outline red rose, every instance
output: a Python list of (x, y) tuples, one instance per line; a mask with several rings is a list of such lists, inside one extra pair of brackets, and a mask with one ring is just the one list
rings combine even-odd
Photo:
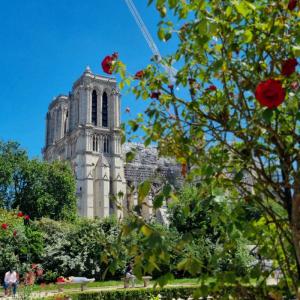
[(19, 217), (23, 217), (23, 214), (24, 213), (20, 212), (16, 215)]
[(4, 223), (1, 225), (2, 229), (6, 230), (8, 228), (8, 224)]
[(134, 78), (138, 80), (143, 78), (144, 76), (145, 75), (143, 70), (141, 70), (137, 72), (136, 73), (134, 77)]
[(110, 56), (106, 56), (103, 60), (101, 64), (102, 66), (103, 71), (108, 74), (112, 74), (112, 69), (113, 65), (118, 57), (118, 53), (114, 53)]
[(16, 237), (17, 235), (17, 231), (15, 229), (13, 232), (13, 236)]
[(38, 265), (34, 263), (31, 265), (32, 270), (33, 269), (37, 268)]
[(37, 268), (36, 271), (36, 275), (38, 276), (42, 276), (43, 275), (43, 271), (45, 271), (41, 268)]
[(268, 79), (268, 80), (260, 82), (257, 87), (255, 92), (255, 96), (256, 98), (260, 103), (260, 104), (269, 108), (275, 108), (279, 106), (284, 100), (285, 96), (285, 91), (280, 82), (280, 81), (272, 79)]
[(112, 69), (111, 71), (113, 59), (112, 56), (107, 56), (103, 59), (102, 63), (102, 67), (104, 72), (108, 74), (112, 74)]
[(288, 9), (292, 11), (293, 10), (296, 8), (297, 4), (297, 0), (290, 0), (288, 4)]
[(30, 218), (30, 216), (29, 215), (25, 215), (24, 218), (25, 220), (29, 220)]
[(162, 94), (159, 92), (152, 92), (150, 96), (150, 98), (155, 99), (159, 99), (159, 96)]
[(215, 85), (211, 85), (207, 88), (205, 89), (211, 91), (216, 91), (217, 89)]
[(295, 69), (298, 63), (296, 59), (295, 58), (291, 58), (286, 60), (282, 63), (282, 67), (281, 74), (287, 77), (291, 75), (291, 74), (295, 72)]

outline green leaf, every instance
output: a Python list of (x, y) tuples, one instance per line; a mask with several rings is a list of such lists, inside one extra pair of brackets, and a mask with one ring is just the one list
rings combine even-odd
[(166, 16), (167, 12), (167, 10), (165, 6), (161, 7), (157, 10), (160, 12), (160, 16), (163, 18)]
[(138, 128), (139, 126), (137, 122), (133, 120), (129, 120), (128, 123), (134, 133)]
[(295, 57), (300, 57), (300, 46), (293, 46), (293, 48), (292, 49)]
[(247, 17), (247, 16), (251, 11), (250, 7), (247, 5), (246, 1), (233, 1), (233, 3), (235, 7), (239, 14), (240, 13), (243, 17)]
[(225, 11), (225, 14), (228, 18), (232, 13), (232, 7), (230, 6), (228, 6)]
[(134, 158), (136, 154), (135, 152), (129, 151), (131, 152), (127, 152), (126, 155), (126, 162), (132, 162), (132, 161)]
[(141, 231), (145, 236), (149, 237), (153, 232), (153, 231), (149, 226), (145, 225), (143, 225), (140, 230), (141, 230)]
[(246, 1), (243, 2), (252, 10), (256, 10), (256, 7), (253, 3)]
[(174, 8), (178, 2), (176, 1), (178, 0), (168, 0), (168, 5), (169, 3), (170, 8)]
[(157, 277), (157, 281), (161, 287), (162, 287), (168, 283), (168, 281), (174, 280), (174, 275), (170, 273), (166, 273), (168, 274), (163, 275), (158, 278)]
[(164, 197), (162, 194), (160, 194), (156, 196), (153, 201), (153, 208), (156, 209), (161, 207), (163, 203)]
[(182, 259), (177, 265), (177, 269), (182, 270), (184, 270), (185, 269), (188, 262), (188, 259), (186, 258)]
[(253, 37), (253, 35), (251, 31), (250, 30), (246, 30), (243, 35), (244, 37), (244, 42), (246, 43), (250, 43), (252, 41)]
[(209, 32), (207, 32), (211, 35), (215, 35), (216, 31), (217, 33), (218, 25), (215, 23), (210, 23), (209, 26)]
[(165, 198), (166, 196), (166, 198), (170, 196), (170, 193), (172, 189), (170, 185), (168, 184), (166, 184), (163, 188), (163, 194)]
[(263, 119), (268, 123), (270, 123), (273, 115), (274, 110), (270, 109), (266, 109), (262, 114)]
[(200, 21), (198, 25), (198, 29), (201, 35), (205, 35), (207, 32), (207, 21), (204, 19)]
[(234, 177), (234, 181), (239, 182), (243, 179), (244, 175), (244, 174), (243, 170), (239, 171)]
[(138, 204), (141, 205), (142, 205), (142, 203), (145, 198), (148, 194), (151, 188), (151, 183), (149, 181), (145, 181), (141, 183), (138, 188)]
[(146, 147), (150, 145), (152, 139), (151, 138), (147, 138), (144, 142), (145, 147)]
[(130, 82), (130, 78), (126, 78), (124, 81), (127, 86), (130, 86), (131, 80)]
[(172, 36), (171, 33), (168, 32), (165, 34), (164, 41), (168, 41), (171, 37)]
[(160, 40), (164, 41), (165, 39), (165, 32), (164, 28), (160, 27), (158, 31), (158, 36)]

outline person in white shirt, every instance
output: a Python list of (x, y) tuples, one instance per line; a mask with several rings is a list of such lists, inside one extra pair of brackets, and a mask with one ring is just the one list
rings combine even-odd
[(5, 295), (7, 296), (8, 294), (8, 289), (11, 288), (13, 289), (13, 294), (15, 297), (17, 288), (18, 280), (18, 276), (16, 271), (12, 268), (7, 272), (5, 273), (4, 282)]

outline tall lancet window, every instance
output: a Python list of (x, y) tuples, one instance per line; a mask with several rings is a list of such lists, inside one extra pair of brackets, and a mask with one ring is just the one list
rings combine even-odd
[(109, 153), (109, 137), (105, 135), (103, 138), (103, 152), (105, 153)]
[(108, 103), (107, 94), (108, 93), (104, 92), (102, 98), (102, 126), (104, 127), (108, 127)]
[(97, 125), (97, 92), (94, 90), (93, 89), (92, 96), (92, 123), (93, 125)]

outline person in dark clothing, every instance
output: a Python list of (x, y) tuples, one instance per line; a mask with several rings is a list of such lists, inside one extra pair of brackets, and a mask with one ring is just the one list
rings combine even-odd
[(131, 283), (132, 287), (134, 287), (135, 283), (136, 276), (133, 273), (133, 268), (132, 263), (128, 263), (130, 264), (127, 264), (125, 271), (125, 276)]

